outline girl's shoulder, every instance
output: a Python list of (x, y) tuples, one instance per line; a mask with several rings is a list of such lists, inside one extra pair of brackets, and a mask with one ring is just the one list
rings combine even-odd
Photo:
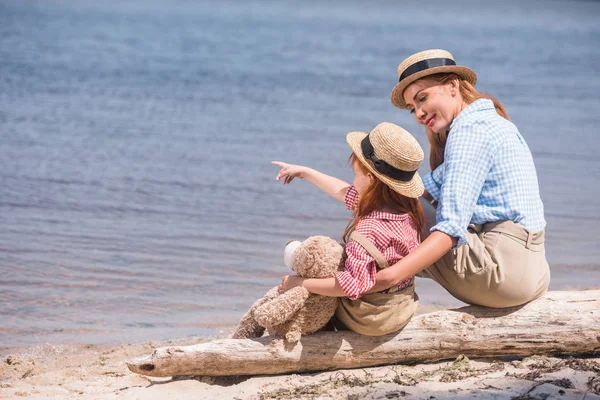
[(386, 245), (391, 240), (412, 240), (412, 238), (418, 236), (416, 225), (409, 214), (397, 214), (380, 211), (373, 211), (372, 213), (360, 219), (356, 226), (355, 230), (359, 231), (364, 236), (375, 244), (379, 244)]
[(385, 211), (376, 210), (372, 212), (366, 216), (360, 219), (357, 225), (386, 225), (392, 222), (401, 222), (410, 221), (411, 219), (410, 215), (406, 213), (396, 213)]

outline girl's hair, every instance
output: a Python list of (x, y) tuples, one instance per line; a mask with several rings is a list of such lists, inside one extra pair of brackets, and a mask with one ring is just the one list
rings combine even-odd
[[(402, 214), (406, 213), (410, 215), (419, 233), (423, 230), (425, 220), (423, 211), (418, 199), (407, 197), (396, 192), (376, 177), (374, 175), (374, 182), (359, 196), (356, 207), (353, 211), (352, 218), (345, 230), (343, 237), (343, 242), (347, 243), (350, 235), (356, 228), (359, 220), (376, 210), (383, 209), (389, 209), (396, 213)], [(353, 152), (349, 159), (349, 163), (356, 165), (359, 169), (366, 174), (371, 172), (362, 164)]]
[[(473, 86), (473, 85), (455, 73), (441, 73), (428, 76), (423, 79), (430, 79), (440, 84), (445, 84), (454, 79), (458, 79), (460, 93), (465, 103), (470, 104), (481, 98), (487, 98), (493, 101), (495, 109), (500, 116), (508, 120), (509, 118), (505, 108), (499, 100), (494, 97), (484, 93), (479, 93)], [(432, 171), (444, 162), (444, 152), (449, 132), (445, 132), (437, 134), (426, 126), (426, 132), (430, 145), (430, 167)]]

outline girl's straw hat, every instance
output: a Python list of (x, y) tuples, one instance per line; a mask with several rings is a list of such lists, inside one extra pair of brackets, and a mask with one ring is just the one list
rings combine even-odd
[(392, 123), (382, 122), (373, 129), (370, 134), (362, 132), (352, 132), (347, 134), (347, 142), (354, 153), (370, 172), (396, 192), (408, 197), (417, 198), (423, 194), (424, 187), (417, 170), (424, 157), (423, 151), (414, 137), (404, 129)]
[(397, 107), (402, 108), (406, 108), (406, 104), (403, 97), (404, 90), (412, 83), (417, 80), (426, 76), (438, 73), (455, 73), (460, 76), (473, 85), (477, 82), (477, 77), (474, 71), (464, 66), (457, 66), (452, 55), (449, 51), (435, 49), (423, 51), (410, 56), (400, 63), (397, 69), (399, 79), (399, 83), (394, 87), (390, 97), (391, 102)]

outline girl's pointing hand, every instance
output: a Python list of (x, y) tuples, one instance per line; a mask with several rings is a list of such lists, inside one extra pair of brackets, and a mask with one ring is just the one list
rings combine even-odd
[(304, 174), (307, 168), (303, 166), (299, 165), (288, 164), (283, 162), (277, 161), (272, 161), (271, 163), (281, 168), (276, 177), (276, 182), (283, 178), (283, 184), (289, 184), (295, 177), (300, 179), (304, 178)]

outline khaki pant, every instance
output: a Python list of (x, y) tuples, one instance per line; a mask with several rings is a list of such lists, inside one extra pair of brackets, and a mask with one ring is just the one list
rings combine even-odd
[[(441, 285), (451, 294), (458, 299), (469, 304), (498, 308), (512, 307), (526, 303), (539, 297), (547, 291), (550, 279), (550, 271), (545, 255), (544, 232), (529, 232), (522, 225), (509, 221), (499, 221), (478, 225), (469, 225), (467, 236), (468, 244), (452, 250), (431, 266), (420, 272), (418, 276), (433, 279)], [(434, 225), (428, 216), (428, 224)], [(428, 228), (425, 235), (429, 234)]]
[(379, 336), (384, 335), (398, 331), (406, 326), (414, 314), (418, 306), (418, 297), (416, 293), (414, 283), (402, 290), (391, 293), (372, 293), (363, 295), (360, 299), (353, 300), (346, 298), (342, 298), (340, 304), (336, 310), (334, 324), (338, 330), (344, 330), (345, 327), (357, 333), (368, 336)]

